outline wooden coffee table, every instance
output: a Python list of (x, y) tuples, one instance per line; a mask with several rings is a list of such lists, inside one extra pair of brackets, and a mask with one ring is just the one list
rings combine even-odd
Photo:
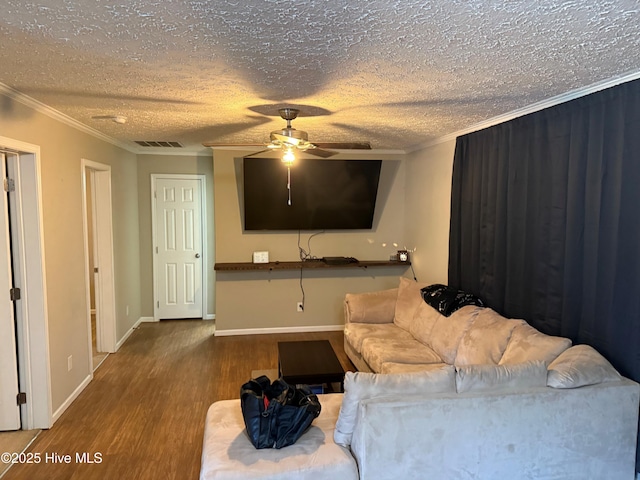
[(341, 392), (343, 390), (344, 370), (328, 340), (321, 340), (317, 341), (278, 342), (279, 376), (290, 384), (302, 384), (315, 385), (339, 383)]

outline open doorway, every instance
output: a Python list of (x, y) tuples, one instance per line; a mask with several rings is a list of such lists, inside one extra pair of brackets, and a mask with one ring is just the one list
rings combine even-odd
[[(51, 427), (52, 419), (47, 312), (40, 170), (40, 150), (38, 146), (0, 136), (0, 149), (3, 154), (3, 163), (6, 176), (3, 183), (7, 201), (11, 203), (11, 208), (4, 209), (3, 233), (5, 240), (11, 239), (11, 250), (3, 248), (0, 257), (1, 269), (11, 280), (14, 289), (18, 289), (13, 296), (13, 303), (8, 295), (0, 295), (0, 311), (7, 312), (14, 311), (15, 315), (11, 329), (15, 334), (0, 335), (0, 351), (8, 358), (11, 353), (15, 361), (0, 361), (0, 393), (9, 393), (6, 400), (0, 401), (0, 418), (11, 418), (18, 419), (17, 427), (23, 430), (30, 430)], [(16, 390), (19, 385), (20, 396), (19, 414), (16, 414)], [(5, 429), (11, 429), (16, 427), (7, 424)]]
[(94, 211), (94, 182), (95, 171), (85, 167), (85, 190), (86, 212), (86, 219), (87, 231), (86, 246), (88, 254), (89, 288), (89, 295), (90, 319), (91, 325), (90, 330), (93, 367), (94, 372), (109, 354), (102, 348), (102, 343), (98, 337), (98, 316), (96, 302), (96, 281), (99, 273), (99, 269), (96, 264), (96, 245), (94, 233), (95, 227), (94, 222), (95, 218)]
[(108, 354), (116, 351), (115, 285), (114, 280), (111, 193), (111, 171), (110, 166), (82, 159), (84, 229), (85, 235), (85, 251), (87, 306), (88, 344), (91, 354), (89, 354), (91, 371), (95, 370), (104, 360)]

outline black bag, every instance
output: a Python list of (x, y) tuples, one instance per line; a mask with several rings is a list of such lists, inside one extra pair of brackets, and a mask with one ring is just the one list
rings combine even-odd
[(274, 448), (278, 449), (293, 444), (308, 429), (314, 419), (320, 414), (321, 406), (317, 396), (313, 394), (307, 385), (289, 385), (283, 379), (274, 380), (272, 384), (267, 376), (262, 376), (245, 383), (241, 388), (240, 396), (242, 412), (248, 436), (253, 445), (258, 449), (267, 448)]

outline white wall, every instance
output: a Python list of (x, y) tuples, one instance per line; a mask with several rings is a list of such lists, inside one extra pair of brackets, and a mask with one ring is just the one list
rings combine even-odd
[(412, 255), (412, 263), (419, 281), (423, 282), (448, 284), (448, 250), (452, 175), (455, 140), (450, 140), (409, 154), (406, 159), (405, 228), (408, 247), (415, 250)]
[[(85, 159), (110, 165), (112, 174), (114, 265), (116, 280), (116, 306), (117, 338), (122, 338), (140, 317), (140, 286), (136, 155), (66, 124), (0, 93), (0, 102), (4, 107), (0, 115), (0, 131), (4, 137), (39, 146), (40, 150), (44, 247), (46, 278), (50, 368), (53, 412), (59, 411), (91, 376), (86, 287), (85, 278), (82, 199), (83, 195), (81, 159)], [(68, 370), (68, 356), (72, 356), (73, 368)], [(124, 312), (129, 305), (129, 316)]]
[[(320, 327), (341, 328), (343, 320), (343, 301), (345, 293), (377, 290), (397, 286), (399, 276), (406, 273), (406, 267), (378, 267), (366, 269), (303, 270), (303, 281), (306, 307), (303, 313), (296, 312), (296, 303), (302, 299), (299, 270), (271, 272), (230, 272), (218, 271), (216, 275), (216, 332), (276, 328), (292, 329)], [(405, 176), (403, 155), (383, 155), (370, 152), (360, 152), (356, 154), (343, 154), (338, 158), (371, 159), (383, 159), (373, 230), (351, 231), (328, 231), (311, 239), (312, 254), (317, 257), (332, 256), (352, 256), (362, 260), (387, 260), (397, 249), (392, 243), (404, 244), (404, 192)], [(271, 261), (299, 261), (298, 232), (244, 232), (241, 217), (241, 157), (252, 152), (214, 150), (216, 263), (250, 262), (254, 251), (269, 251)], [(311, 232), (302, 232), (302, 246), (306, 249)]]

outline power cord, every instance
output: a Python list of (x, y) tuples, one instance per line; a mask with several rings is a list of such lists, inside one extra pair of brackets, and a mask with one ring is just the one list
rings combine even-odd
[(325, 233), (325, 230), (320, 231), (310, 235), (307, 241), (307, 250), (303, 249), (301, 245), (301, 232), (299, 229), (298, 234), (298, 246), (300, 259), (301, 261), (310, 260), (315, 260), (318, 258), (311, 255), (311, 251), (310, 242), (312, 238), (320, 234)]
[[(317, 257), (311, 256), (311, 250), (310, 243), (312, 238), (320, 234), (326, 233), (323, 230), (310, 235), (307, 241), (307, 251), (301, 245), (301, 230), (298, 230), (298, 245), (299, 255), (301, 262), (312, 260), (317, 260)], [(299, 283), (302, 296), (301, 305), (302, 311), (304, 311), (305, 305), (305, 292), (303, 284), (303, 268), (301, 265), (300, 270), (300, 276)]]
[(303, 269), (301, 266), (300, 271), (300, 278), (299, 282), (302, 295), (301, 306), (302, 311), (304, 312), (305, 304), (305, 292), (303, 284)]
[(415, 271), (412, 264), (410, 266), (414, 281), (418, 282), (417, 281), (417, 278), (415, 272)]

